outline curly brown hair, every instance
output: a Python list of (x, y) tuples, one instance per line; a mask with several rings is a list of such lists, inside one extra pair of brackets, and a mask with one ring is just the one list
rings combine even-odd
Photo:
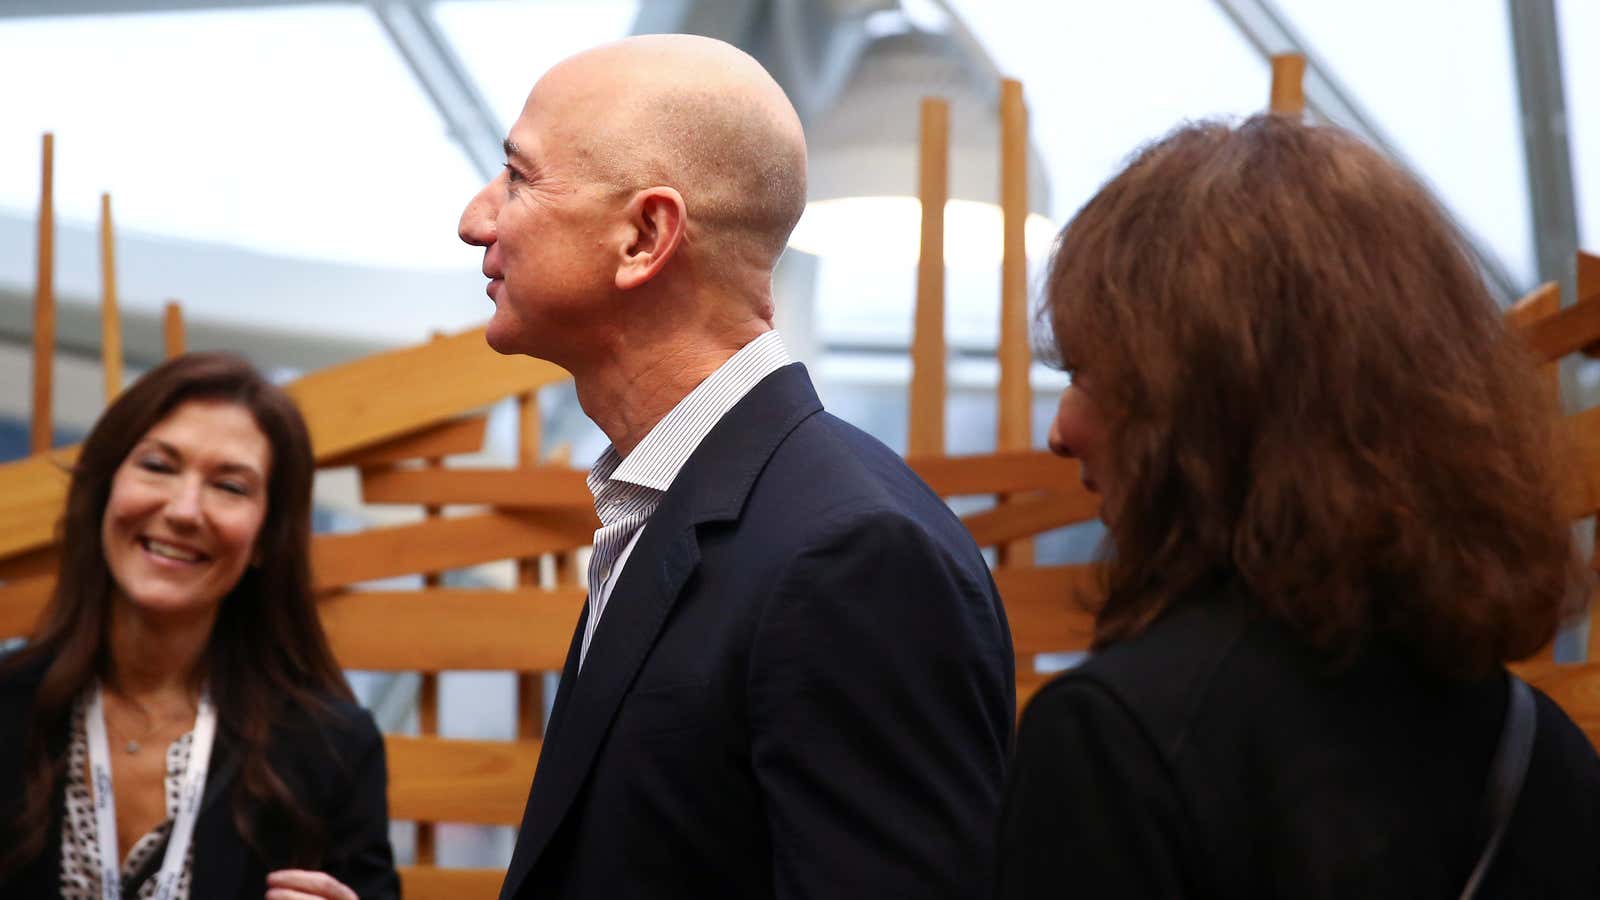
[(1103, 553), (1105, 594), (1097, 612), (1095, 644), (1102, 647), (1136, 635), (1172, 604), (1222, 578), (1238, 579), (1266, 612), (1336, 659), (1349, 659), (1375, 640), (1401, 647), (1429, 671), (1468, 678), (1540, 650), (1571, 611), (1583, 573), (1558, 503), (1559, 460), (1555, 411), (1519, 338), (1509, 330), (1448, 219), (1416, 180), (1342, 129), (1259, 115), (1237, 124), (1188, 124), (1141, 151), (1063, 229), (1050, 264), (1043, 307), (1065, 367), (1091, 374), (1095, 400), (1107, 413), (1108, 462), (1119, 493)]

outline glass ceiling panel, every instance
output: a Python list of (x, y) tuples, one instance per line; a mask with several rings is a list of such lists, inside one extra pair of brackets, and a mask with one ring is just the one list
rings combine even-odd
[(436, 4), (434, 16), (452, 42), (494, 113), (505, 127), (516, 119), (531, 87), (551, 65), (578, 51), (629, 34), (638, 9), (638, 0), (534, 0), (525, 3), (506, 0), (450, 0)]
[(1335, 76), (1414, 165), (1466, 227), (1496, 252), (1513, 277), (1528, 286), (1537, 280), (1510, 27), (1505, 0), (1415, 0), (1403, 4), (1387, 0), (1277, 0), (1311, 49), (1333, 67)]
[(1558, 0), (1557, 7), (1565, 85), (1565, 100), (1579, 229), (1579, 246), (1592, 253), (1600, 253), (1600, 4), (1589, 0)]
[(96, 222), (100, 191), (111, 191), (118, 228), (237, 245), (270, 254), (409, 268), (475, 268), (476, 254), (454, 238), (456, 219), (479, 181), (369, 10), (344, 4), (286, 8), (0, 20), (0, 83), (7, 86), (0, 130), (0, 214), (36, 215), (40, 132), (54, 131), (56, 212), (62, 221)]

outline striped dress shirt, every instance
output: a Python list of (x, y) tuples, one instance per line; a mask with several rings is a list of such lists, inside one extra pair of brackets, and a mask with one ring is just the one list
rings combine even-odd
[(769, 330), (739, 350), (685, 397), (657, 423), (624, 460), (608, 445), (586, 477), (601, 526), (595, 533), (588, 570), (589, 610), (580, 651), (580, 670), (614, 586), (644, 526), (677, 475), (703, 439), (730, 409), (764, 378), (792, 361), (778, 332)]

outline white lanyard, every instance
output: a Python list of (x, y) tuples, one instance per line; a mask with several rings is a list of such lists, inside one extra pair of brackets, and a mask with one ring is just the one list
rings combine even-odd
[[(155, 900), (172, 900), (193, 837), (200, 806), (217, 725), (217, 714), (207, 692), (201, 692), (187, 767), (182, 782), (178, 810), (161, 868), (156, 876)], [(94, 795), (94, 807), (101, 873), (101, 894), (104, 900), (121, 900), (121, 858), (118, 848), (110, 759), (101, 688), (97, 684), (88, 712), (86, 725)]]

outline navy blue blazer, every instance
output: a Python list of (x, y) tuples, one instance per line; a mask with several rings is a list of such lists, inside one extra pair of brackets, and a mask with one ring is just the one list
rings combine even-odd
[(989, 889), (995, 827), (1014, 716), (1014, 659), (1007, 623), (984, 559), (959, 521), (888, 447), (823, 411), (803, 366), (794, 363), (768, 376), (716, 425), (688, 461), (645, 526), (607, 604), (580, 675), (576, 657), (587, 611), (577, 625), (502, 898), (614, 898), (981, 897)]
[[(388, 837), (385, 754), (382, 738), (369, 713), (353, 703), (329, 698), (334, 710), (330, 720), (305, 714), (291, 715), (288, 726), (275, 732), (270, 754), (275, 768), (300, 802), (327, 825), (327, 840), (315, 866), (339, 879), (365, 900), (399, 898), (399, 885)], [(237, 770), (224, 722), (213, 751), (205, 797), (194, 835), (190, 896), (196, 900), (258, 900), (265, 895), (267, 872), (291, 866), (289, 835), (283, 826), (261, 815), (253, 821), (259, 848), (247, 846), (234, 823), (232, 799)], [(16, 672), (0, 683), (0, 824), (15, 817), (22, 801), (24, 737), (28, 715), (44, 667), (41, 663)], [(59, 897), (60, 835), (64, 788), (58, 786), (52, 805), (49, 839), (44, 853), (18, 872), (0, 876), (0, 897), (32, 900)], [(51, 742), (64, 753), (68, 736), (52, 735)]]

